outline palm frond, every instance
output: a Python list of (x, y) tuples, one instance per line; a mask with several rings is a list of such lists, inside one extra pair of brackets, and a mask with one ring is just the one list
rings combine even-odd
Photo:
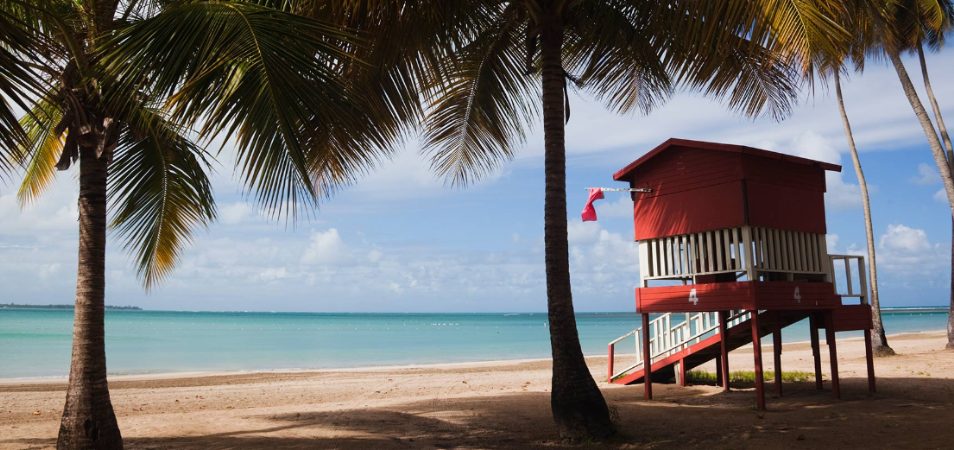
[(524, 55), (521, 51), (526, 32), (516, 21), (505, 21), (494, 28), (488, 28), (445, 62), (446, 83), (432, 105), (425, 123), (425, 146), (434, 170), (455, 185), (464, 185), (492, 171), (502, 162), (512, 158), (515, 144), (523, 142), (526, 130), (538, 110), (539, 89), (534, 82), (534, 78), (526, 75)]
[(207, 225), (215, 218), (216, 210), (210, 182), (207, 176), (209, 164), (206, 153), (182, 134), (180, 130), (160, 115), (158, 111), (142, 108), (126, 118), (129, 126), (121, 135), (111, 167), (108, 190), (112, 226), (125, 242), (124, 247), (135, 255), (140, 277), (147, 289), (154, 285), (168, 274), (178, 261), (182, 248), (191, 241), (193, 231), (198, 227)]
[(784, 117), (797, 99), (799, 75), (797, 68), (800, 56), (785, 52), (785, 47), (777, 47), (779, 41), (774, 37), (772, 29), (759, 22), (759, 12), (752, 9), (749, 3), (730, 1), (692, 2), (678, 2), (680, 7), (661, 7), (656, 9), (658, 26), (665, 30), (661, 34), (666, 51), (663, 61), (677, 83), (696, 89), (714, 97), (726, 99), (729, 107), (750, 115), (756, 115), (766, 111), (778, 120)]
[(57, 163), (63, 153), (66, 130), (61, 124), (63, 113), (59, 107), (44, 97), (36, 103), (31, 111), (20, 119), (21, 124), (26, 133), (26, 142), (23, 146), (18, 161), (24, 168), (23, 179), (17, 194), (18, 201), (23, 206), (35, 201), (53, 181), (57, 168)]
[[(606, 103), (608, 107), (622, 113), (627, 113), (637, 109), (646, 114), (657, 105), (667, 100), (673, 89), (672, 83), (666, 69), (661, 62), (665, 49), (660, 47), (652, 32), (652, 16), (643, 8), (630, 7), (622, 2), (581, 2), (571, 17), (578, 19), (567, 27), (570, 31), (565, 48), (567, 70), (572, 73), (579, 71), (579, 79), (584, 88)], [(648, 3), (639, 4), (644, 8)]]
[(29, 68), (29, 63), (35, 56), (35, 40), (28, 27), (18, 17), (18, 11), (9, 11), (9, 5), (4, 4), (0, 11), (0, 177), (13, 168), (13, 160), (20, 158), (15, 151), (26, 143), (26, 134), (19, 123), (17, 110), (26, 111), (30, 109), (29, 104), (31, 97), (35, 98), (37, 92), (42, 91), (42, 84)]
[[(300, 203), (312, 204), (321, 195), (311, 182), (312, 155), (306, 144), (312, 125), (348, 127), (361, 119), (350, 105), (349, 89), (336, 71), (338, 61), (350, 56), (343, 51), (341, 42), (353, 39), (350, 35), (331, 25), (252, 2), (228, 2), (198, 1), (171, 4), (153, 17), (136, 22), (118, 32), (114, 39), (104, 45), (103, 70), (124, 83), (140, 86), (153, 98), (168, 98), (167, 107), (173, 120), (188, 126), (198, 125), (201, 140), (222, 137), (236, 144), (238, 170), (246, 184), (266, 209), (276, 214), (293, 216)], [(110, 102), (123, 102), (123, 98), (112, 98)], [(132, 91), (129, 87), (117, 92)]]

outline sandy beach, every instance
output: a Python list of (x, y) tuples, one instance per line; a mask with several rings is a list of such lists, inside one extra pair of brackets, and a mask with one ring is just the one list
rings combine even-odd
[[(549, 415), (549, 360), (410, 367), (316, 371), (111, 377), (109, 386), (127, 448), (562, 448)], [(828, 359), (822, 359), (826, 374), (826, 391), (816, 391), (813, 383), (788, 383), (780, 399), (768, 382), (768, 412), (757, 412), (751, 389), (739, 389), (727, 394), (713, 386), (654, 385), (656, 399), (644, 402), (641, 385), (617, 386), (605, 383), (605, 356), (588, 360), (618, 423), (619, 434), (606, 444), (581, 446), (597, 448), (949, 448), (954, 438), (954, 352), (942, 350), (946, 339), (943, 331), (892, 336), (891, 343), (900, 355), (876, 360), (878, 392), (870, 397), (866, 388), (863, 344), (857, 339), (839, 339), (839, 357), (843, 399), (833, 399), (827, 381)], [(54, 446), (64, 395), (63, 380), (21, 380), (0, 382), (0, 448), (48, 448)], [(786, 344), (781, 362), (785, 371), (811, 371), (812, 363), (808, 344)], [(751, 352), (744, 348), (731, 354), (732, 370), (751, 369)]]

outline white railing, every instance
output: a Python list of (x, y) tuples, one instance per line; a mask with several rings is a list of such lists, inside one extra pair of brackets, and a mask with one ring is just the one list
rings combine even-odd
[[(665, 313), (649, 322), (649, 345), (650, 361), (670, 356), (719, 332), (719, 320), (717, 312), (700, 312), (698, 313)], [(642, 340), (642, 327), (626, 333), (608, 344), (608, 376), (610, 381), (643, 366), (644, 362)], [(631, 337), (634, 345), (633, 363), (618, 371), (614, 371), (617, 345)], [(727, 329), (748, 319), (750, 315), (747, 311), (731, 311), (727, 321)], [(685, 315), (684, 320), (673, 325), (673, 316)]]
[(815, 274), (826, 274), (830, 271), (824, 234), (791, 231), (760, 227), (743, 226), (653, 239), (645, 239), (638, 242), (639, 265), (643, 282), (650, 280), (688, 280), (701, 275), (712, 275), (726, 273), (744, 273), (754, 280), (760, 273), (769, 272)]
[[(866, 276), (866, 268), (864, 257), (859, 255), (829, 255), (830, 263), (830, 271), (828, 275), (831, 282), (834, 286), (836, 295), (843, 297), (857, 297), (861, 304), (868, 304), (868, 290)], [(844, 286), (839, 282), (838, 271), (843, 266), (844, 274)], [(857, 287), (853, 281), (852, 280), (857, 280)]]

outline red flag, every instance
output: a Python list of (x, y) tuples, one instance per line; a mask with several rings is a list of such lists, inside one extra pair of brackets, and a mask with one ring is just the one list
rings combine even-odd
[(593, 205), (594, 201), (605, 198), (604, 197), (602, 188), (589, 188), (589, 196), (585, 206), (582, 212), (582, 221), (597, 221), (597, 216), (596, 211)]

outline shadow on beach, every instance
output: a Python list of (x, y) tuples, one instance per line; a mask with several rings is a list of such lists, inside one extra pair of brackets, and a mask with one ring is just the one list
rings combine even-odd
[[(681, 387), (657, 384), (655, 401), (642, 401), (642, 386), (604, 386), (604, 393), (619, 424), (619, 435), (606, 444), (584, 443), (579, 448), (860, 448), (945, 448), (954, 440), (954, 413), (949, 406), (954, 402), (954, 380), (923, 378), (879, 378), (879, 392), (869, 397), (864, 378), (844, 378), (841, 401), (832, 398), (830, 391), (816, 391), (813, 383), (786, 383), (784, 397), (776, 398), (771, 383), (767, 384), (769, 411), (759, 412), (754, 409), (754, 393), (748, 389), (724, 393), (710, 386)], [(126, 437), (127, 448), (194, 448), (213, 449), (236, 448), (555, 448), (567, 446), (553, 438), (556, 432), (549, 415), (549, 393), (529, 392), (446, 399), (437, 398), (381, 407), (327, 411), (304, 410), (276, 415), (236, 416), (236, 420), (254, 419), (254, 423), (268, 423), (238, 431), (189, 436)], [(0, 440), (0, 445), (20, 448), (54, 446), (54, 439)]]

